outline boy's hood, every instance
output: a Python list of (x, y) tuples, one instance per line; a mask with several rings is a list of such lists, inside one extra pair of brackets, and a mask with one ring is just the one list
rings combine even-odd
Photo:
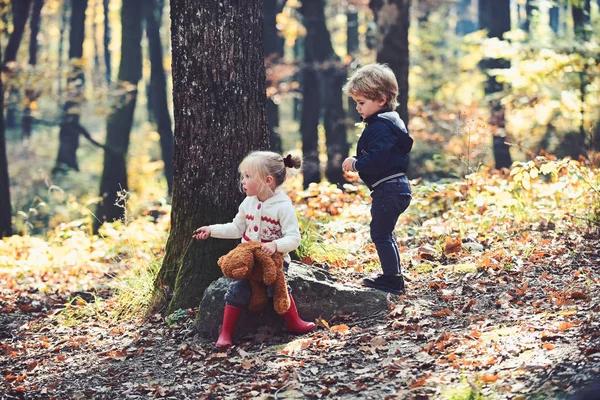
[(396, 111), (387, 111), (389, 112), (384, 112), (376, 115), (382, 118), (384, 118), (390, 121), (395, 125), (402, 131), (404, 132), (408, 132), (408, 131), (405, 124)]

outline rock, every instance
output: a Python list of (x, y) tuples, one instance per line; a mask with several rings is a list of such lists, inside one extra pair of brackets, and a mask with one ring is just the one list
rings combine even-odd
[[(323, 269), (292, 261), (287, 272), (287, 279), (300, 315), (304, 320), (312, 321), (320, 317), (327, 320), (335, 315), (356, 313), (356, 318), (369, 316), (388, 308), (387, 293), (363, 287), (352, 287), (336, 282), (333, 276)], [(223, 276), (211, 284), (204, 293), (195, 322), (198, 331), (202, 337), (213, 340), (218, 337), (223, 315), (224, 303), (224, 296), (231, 280)], [(262, 312), (256, 313), (251, 312), (246, 309), (242, 310), (236, 329), (234, 338), (258, 332), (259, 328), (280, 332), (284, 330), (283, 318), (276, 314), (270, 302)]]

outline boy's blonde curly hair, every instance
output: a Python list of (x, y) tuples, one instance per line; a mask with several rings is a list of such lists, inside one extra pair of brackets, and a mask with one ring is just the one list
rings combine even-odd
[(393, 110), (398, 106), (397, 98), (399, 90), (397, 80), (392, 70), (385, 64), (371, 64), (360, 68), (349, 78), (343, 89), (348, 95), (353, 96), (359, 95), (371, 100), (377, 101), (385, 96), (386, 102), (384, 107)]

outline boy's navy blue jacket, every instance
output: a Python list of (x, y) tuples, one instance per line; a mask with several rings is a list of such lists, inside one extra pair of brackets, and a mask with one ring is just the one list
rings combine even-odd
[(412, 149), (413, 139), (409, 136), (407, 128), (397, 112), (393, 111), (385, 111), (373, 115), (363, 120), (367, 125), (360, 136), (357, 146), (356, 160), (353, 165), (363, 182), (372, 190), (382, 182), (405, 174), (409, 165), (409, 153)]

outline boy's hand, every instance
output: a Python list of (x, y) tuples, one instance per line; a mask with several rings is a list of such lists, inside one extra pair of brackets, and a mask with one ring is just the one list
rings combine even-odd
[(209, 238), (211, 233), (210, 227), (206, 226), (202, 226), (194, 231), (192, 237), (197, 240), (204, 240)]
[(276, 243), (272, 242), (267, 242), (269, 243), (264, 243), (262, 246), (262, 250), (267, 253), (267, 254), (272, 255), (277, 251), (277, 247)]
[(356, 159), (353, 157), (348, 157), (343, 161), (342, 168), (344, 172), (349, 172), (354, 171), (353, 167), (353, 163), (354, 163)]

